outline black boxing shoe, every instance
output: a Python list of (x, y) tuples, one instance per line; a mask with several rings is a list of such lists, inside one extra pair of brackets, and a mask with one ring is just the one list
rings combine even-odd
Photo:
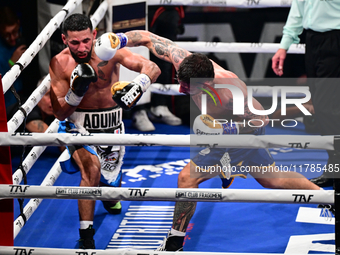
[(120, 201), (119, 201), (115, 204), (113, 204), (109, 201), (102, 201), (104, 208), (111, 214), (120, 214), (122, 209), (122, 207)]
[(333, 186), (333, 178), (327, 178), (323, 175), (319, 176), (320, 177), (310, 179), (311, 182), (319, 186), (320, 187), (328, 187)]
[(164, 239), (162, 244), (158, 247), (156, 251), (183, 251), (183, 248), (184, 236), (179, 236), (171, 235), (169, 230), (168, 236), (165, 238)]
[(82, 249), (95, 249), (95, 242), (93, 238), (94, 234), (95, 234), (95, 230), (91, 224), (87, 229), (79, 229), (79, 233), (80, 237), (79, 242), (79, 248)]

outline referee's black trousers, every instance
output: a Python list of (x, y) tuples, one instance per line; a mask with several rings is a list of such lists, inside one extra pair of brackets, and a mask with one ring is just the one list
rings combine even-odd
[(320, 33), (311, 30), (307, 30), (306, 37), (306, 52), (305, 56), (307, 77), (308, 77), (310, 89), (312, 96), (312, 100), (315, 111), (315, 116), (319, 130), (322, 135), (340, 135), (340, 30), (334, 30), (327, 32)]

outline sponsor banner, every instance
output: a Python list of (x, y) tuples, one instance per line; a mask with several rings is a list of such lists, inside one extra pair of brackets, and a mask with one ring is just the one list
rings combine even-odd
[(209, 192), (199, 191), (193, 192), (182, 190), (184, 191), (176, 191), (176, 198), (202, 198), (214, 200), (221, 200), (222, 198), (222, 192), (212, 192), (214, 191)]
[(58, 196), (62, 195), (73, 196), (75, 195), (80, 196), (84, 195), (85, 196), (91, 195), (96, 196), (102, 196), (102, 192), (101, 188), (87, 188), (81, 187), (83, 188), (79, 188), (73, 187), (75, 188), (56, 188), (56, 195)]

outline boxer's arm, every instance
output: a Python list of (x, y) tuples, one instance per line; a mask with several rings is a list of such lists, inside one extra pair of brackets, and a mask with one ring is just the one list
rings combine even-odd
[(163, 60), (172, 63), (178, 70), (179, 65), (185, 57), (191, 54), (190, 52), (178, 46), (172, 41), (168, 39), (158, 36), (150, 32), (142, 30), (134, 30), (126, 33), (125, 34), (128, 38), (127, 46), (129, 47), (144, 46), (148, 48), (155, 56)]
[(135, 71), (140, 73), (135, 79), (130, 82), (128, 81), (119, 81), (113, 84), (111, 88), (112, 98), (119, 106), (126, 110), (133, 108), (142, 96), (143, 93), (147, 90), (151, 83), (156, 81), (161, 72), (159, 68), (156, 64), (140, 55), (132, 53), (132, 52), (126, 49), (122, 49), (115, 55), (115, 60), (130, 70)]
[[(269, 123), (269, 119), (267, 115), (258, 115), (251, 112), (248, 106), (248, 99), (246, 95), (245, 99), (244, 108), (244, 115), (241, 117), (245, 120), (243, 121), (238, 123), (239, 134), (247, 134), (252, 133), (258, 129), (262, 127), (264, 127)], [(257, 106), (254, 107), (258, 110), (264, 110), (262, 106), (257, 100), (253, 99), (253, 104)]]
[(146, 74), (150, 79), (152, 83), (156, 81), (161, 72), (160, 68), (153, 62), (149, 60), (138, 54), (132, 53), (130, 50), (126, 49), (120, 49), (116, 54), (115, 60), (121, 64), (128, 69), (142, 74)]
[[(248, 99), (246, 96), (245, 100), (244, 113), (245, 113), (244, 118), (246, 120), (245, 123), (247, 125), (243, 125), (243, 123), (239, 125), (239, 134), (244, 133), (244, 134), (248, 133), (252, 133), (258, 129), (262, 127), (264, 127), (269, 123), (269, 119), (267, 115), (258, 115), (251, 112), (248, 106)], [(259, 102), (256, 108), (258, 110), (264, 110), (261, 104)], [(253, 101), (258, 102), (257, 100), (253, 99)]]
[(31, 132), (35, 132), (42, 133), (46, 131), (49, 126), (42, 120), (38, 120), (37, 118), (37, 120), (33, 120), (27, 123), (26, 125), (26, 129)]
[[(269, 123), (269, 120), (267, 115), (258, 115), (251, 112), (248, 105), (248, 95), (245, 89), (244, 94), (244, 115), (238, 116), (243, 121), (238, 121), (238, 133), (241, 134), (248, 134), (252, 133), (259, 128), (264, 127)], [(233, 112), (234, 106), (233, 98), (232, 94), (230, 94), (228, 89), (228, 91), (224, 93), (220, 93), (221, 99), (225, 108), (226, 109), (230, 112)], [(262, 106), (257, 100), (253, 98), (253, 105), (255, 109), (259, 110), (263, 110)], [(234, 115), (235, 118), (238, 115)]]
[(51, 80), (51, 94), (50, 92), (51, 102), (54, 114), (59, 120), (63, 120), (69, 116), (74, 112), (77, 107), (69, 105), (65, 100), (65, 96), (67, 93), (70, 87), (69, 81), (69, 77), (66, 77), (62, 67), (56, 58), (54, 57), (51, 61), (49, 69)]

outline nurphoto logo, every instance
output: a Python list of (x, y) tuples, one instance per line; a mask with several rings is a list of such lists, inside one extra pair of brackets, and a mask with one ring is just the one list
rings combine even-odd
[[(269, 115), (275, 112), (278, 108), (278, 98), (281, 97), (281, 112), (282, 116), (285, 116), (287, 112), (287, 105), (294, 105), (306, 116), (312, 115), (305, 107), (303, 104), (308, 102), (311, 98), (311, 94), (307, 86), (302, 86), (281, 86), (269, 87), (272, 91), (271, 100), (272, 98), (272, 103), (271, 108), (259, 110), (254, 108), (253, 101), (253, 88), (250, 86), (247, 87), (247, 95), (246, 99), (243, 92), (238, 86), (227, 84), (214, 84), (213, 86), (204, 84), (205, 88), (199, 87), (199, 89), (206, 92), (201, 95), (201, 114), (207, 114), (207, 94), (211, 97), (215, 105), (220, 104), (222, 105), (222, 100), (216, 89), (228, 89), (232, 95), (232, 109), (234, 117), (245, 115), (245, 105), (247, 105), (249, 110), (252, 114), (261, 116), (265, 115)], [(285, 127), (293, 127), (297, 125), (297, 121), (294, 119), (285, 119), (281, 120), (281, 125)], [(301, 98), (289, 98), (288, 95), (295, 93), (304, 94), (305, 96)], [(215, 119), (214, 122), (221, 124), (225, 124), (233, 120), (221, 119)], [(257, 127), (261, 127), (264, 125), (263, 121), (259, 119), (251, 119), (247, 121), (249, 126), (253, 126), (252, 121), (262, 122), (262, 125)], [(269, 119), (269, 121), (273, 127), (275, 121), (280, 121), (279, 119)], [(241, 122), (237, 121), (240, 124), (246, 125), (246, 119)], [(294, 124), (287, 124), (287, 122), (294, 122)]]

